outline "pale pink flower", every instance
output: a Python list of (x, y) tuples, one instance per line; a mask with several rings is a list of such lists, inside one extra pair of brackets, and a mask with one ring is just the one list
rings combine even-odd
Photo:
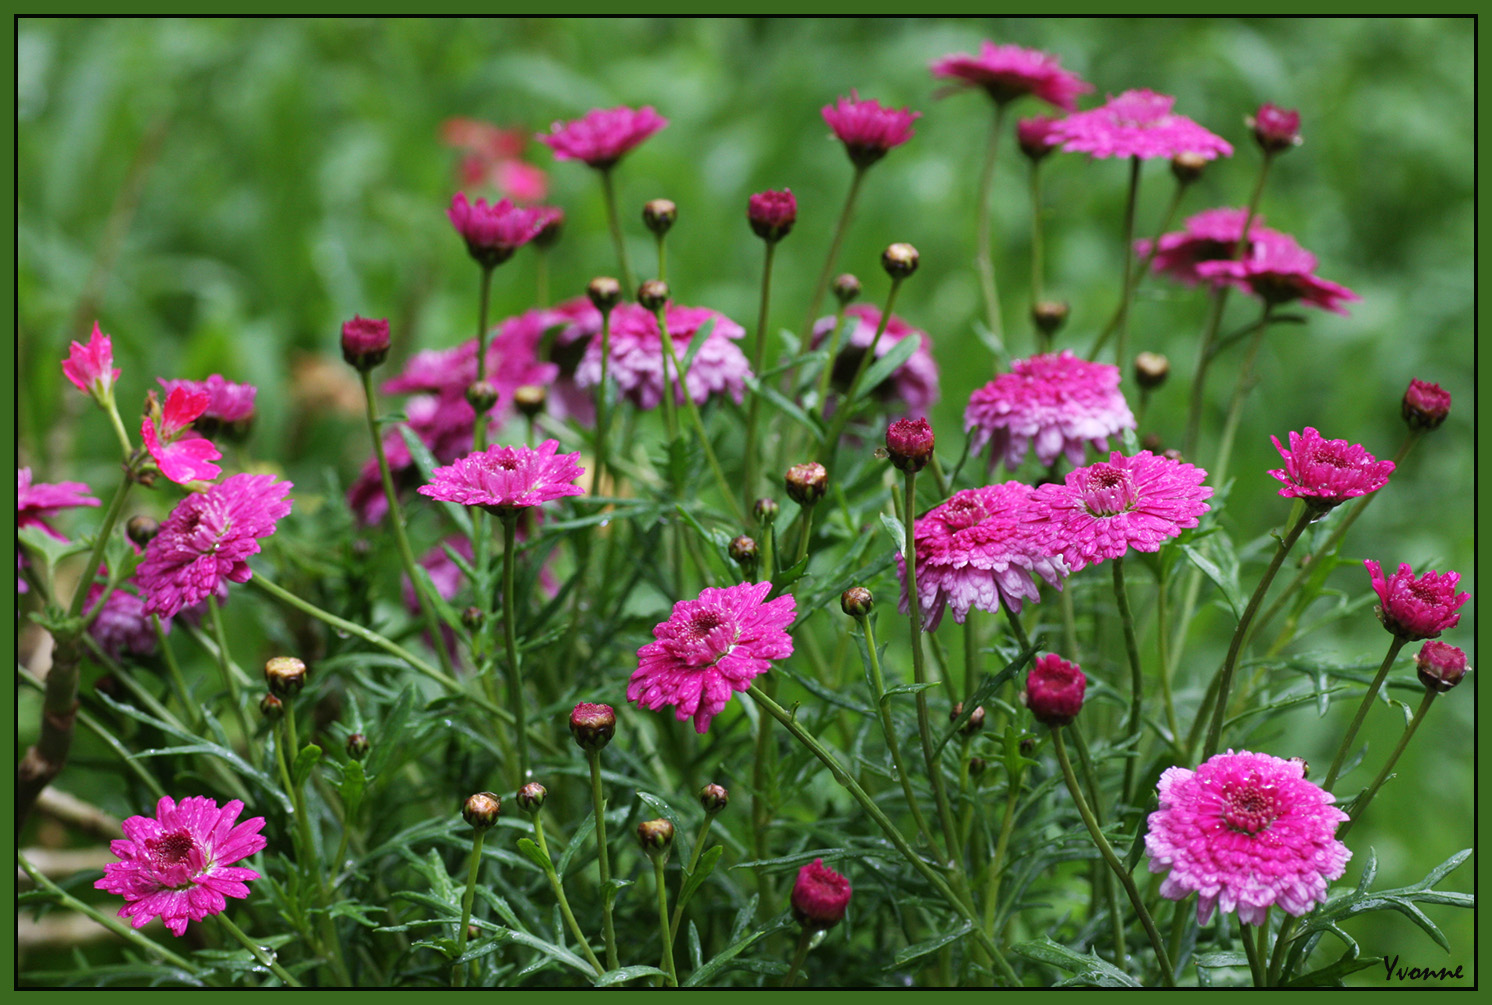
[(206, 410), (211, 400), (210, 392), (200, 388), (179, 387), (170, 389), (158, 425), (149, 414), (142, 421), (141, 432), (142, 440), (164, 476), (179, 484), (216, 479), (222, 470), (211, 462), (221, 457), (221, 453), (208, 439), (189, 433), (191, 426)]
[(1461, 577), (1455, 570), (1442, 573), (1430, 569), (1422, 576), (1416, 577), (1408, 563), (1401, 563), (1396, 573), (1385, 578), (1378, 562), (1370, 559), (1363, 562), (1370, 575), (1372, 585), (1380, 600), (1376, 612), (1381, 622), (1388, 631), (1407, 641), (1437, 638), (1444, 630), (1456, 627), (1460, 620), (1459, 609), (1469, 598), (1469, 592), (1455, 593)]
[(148, 545), (135, 575), (147, 613), (170, 616), (204, 601), (228, 582), (245, 583), (253, 576), (247, 559), (261, 550), (259, 540), (274, 533), (277, 521), (289, 513), (293, 505), (287, 494), (293, 485), (269, 475), (236, 474), (200, 493), (192, 493), (177, 504)]
[(1252, 244), (1242, 260), (1231, 259), (1202, 262), (1196, 266), (1197, 276), (1226, 282), (1259, 297), (1269, 304), (1278, 305), (1299, 299), (1314, 306), (1345, 316), (1349, 314), (1342, 303), (1361, 300), (1360, 296), (1347, 288), (1313, 275), (1318, 260), (1287, 234), (1270, 231), (1253, 236)]
[(796, 600), (789, 594), (767, 601), (771, 583), (742, 583), (728, 588), (705, 587), (697, 599), (675, 603), (670, 618), (654, 628), (655, 641), (638, 649), (638, 667), (631, 677), (627, 692), (628, 701), (655, 711), (667, 705), (675, 706), (676, 719), (681, 722), (693, 717), (697, 733), (706, 733), (713, 718), (724, 709), (734, 691), (748, 691), (754, 678), (770, 670), (770, 661), (787, 658), (793, 651), (793, 642), (786, 630), (793, 620)]
[(959, 53), (943, 57), (930, 64), (934, 77), (950, 79), (972, 87), (982, 87), (998, 105), (1031, 94), (1065, 111), (1074, 112), (1078, 95), (1091, 91), (1093, 87), (1074, 74), (1061, 68), (1057, 57), (1041, 51), (1007, 44), (999, 45), (985, 40), (977, 56)]
[[(905, 338), (917, 338), (918, 347), (906, 361), (875, 387), (861, 389), (883, 404), (894, 407), (911, 417), (924, 417), (939, 397), (939, 372), (931, 351), (932, 341), (926, 332), (915, 327), (893, 313), (875, 349), (875, 359), (880, 360)], [(839, 350), (834, 360), (830, 361), (832, 387), (841, 393), (846, 391), (862, 359), (874, 340), (882, 315), (878, 308), (867, 304), (853, 304), (845, 309), (846, 331), (841, 337)], [(827, 315), (814, 324), (812, 344), (814, 348), (824, 347), (834, 328), (835, 316)]]
[(1074, 573), (1086, 566), (1121, 557), (1129, 550), (1156, 552), (1164, 542), (1199, 524), (1199, 517), (1211, 507), (1204, 501), (1212, 496), (1213, 488), (1202, 484), (1207, 474), (1202, 468), (1142, 451), (1130, 458), (1115, 450), (1108, 459), (1067, 473), (1063, 484), (1046, 484), (1035, 489), (1034, 503), (1047, 509), (1044, 519), (1049, 523), (1051, 547), (1060, 552)]
[(495, 188), (499, 193), (520, 203), (542, 202), (548, 191), (547, 175), (543, 170), (521, 159), (528, 140), (528, 133), (519, 129), (505, 129), (483, 122), (467, 118), (451, 118), (441, 124), (441, 138), (446, 144), (464, 152), (460, 165), (460, 182), (463, 187), (487, 184)]
[(1061, 455), (1074, 465), (1081, 464), (1087, 444), (1098, 450), (1108, 449), (1108, 438), (1135, 427), (1135, 419), (1119, 389), (1120, 375), (1117, 365), (1083, 361), (1067, 349), (1059, 354), (1043, 354), (1012, 362), (1012, 368), (973, 393), (965, 412), (964, 428), (970, 437), (970, 451), (976, 454), (990, 445), (989, 468), (1003, 461), (1008, 471), (1018, 467), (1033, 444), (1039, 463), (1049, 467)]
[(668, 125), (668, 121), (651, 106), (636, 109), (620, 106), (612, 109), (593, 109), (579, 119), (553, 123), (548, 134), (538, 134), (539, 141), (549, 146), (558, 160), (581, 160), (593, 168), (609, 169), (625, 154)]
[(549, 438), (538, 447), (493, 445), (484, 451), (471, 454), (433, 472), (431, 482), (416, 491), (430, 498), (472, 506), (478, 506), (499, 516), (568, 496), (584, 494), (585, 490), (573, 482), (585, 471), (578, 464), (579, 452), (557, 456), (558, 442)]
[[(677, 370), (667, 358), (654, 314), (636, 304), (619, 304), (611, 313), (609, 380), (614, 382), (620, 396), (643, 409), (657, 408), (663, 399), (665, 369), (674, 388), (676, 403), (683, 404), (685, 389), (696, 404), (703, 405), (711, 398), (726, 393), (738, 404), (744, 399), (745, 378), (751, 375), (750, 364), (735, 342), (743, 336), (745, 329), (721, 313), (705, 308), (668, 304), (664, 319), (680, 363), (689, 355), (691, 342), (708, 323), (712, 327), (685, 375), (684, 388), (679, 387)], [(601, 346), (599, 337), (592, 337), (575, 372), (576, 384), (583, 389), (599, 386), (601, 375)], [(595, 330), (599, 333), (599, 313)]]
[[(1039, 602), (1038, 577), (1059, 590), (1069, 570), (1048, 539), (1043, 510), (1034, 506), (1034, 489), (1015, 481), (961, 491), (914, 522), (917, 588), (925, 625), (929, 632), (939, 626), (945, 607), (951, 606), (956, 621), (963, 624), (971, 607), (993, 613), (1004, 607), (1018, 614), (1024, 601)], [(909, 612), (905, 557), (897, 556), (901, 584), (900, 611)]]
[(268, 842), (259, 832), (266, 822), (259, 816), (234, 825), (245, 806), (240, 800), (231, 800), (220, 809), (212, 798), (196, 796), (183, 799), (179, 805), (169, 797), (161, 797), (154, 817), (132, 816), (123, 822), (124, 839), (111, 841), (110, 851), (122, 860), (104, 866), (104, 875), (93, 887), (123, 896), (127, 904), (118, 912), (139, 929), (158, 916), (175, 936), (183, 935), (189, 923), (226, 910), (228, 897), (247, 898), (249, 890), (246, 884), (261, 877), (255, 870), (232, 865), (262, 850)]
[(1284, 469), (1269, 470), (1269, 474), (1284, 483), (1280, 496), (1304, 499), (1314, 510), (1323, 513), (1351, 498), (1364, 496), (1383, 487), (1396, 467), (1392, 460), (1379, 461), (1362, 446), (1338, 439), (1332, 440), (1323, 439), (1314, 427), (1306, 427), (1303, 433), (1290, 432), (1288, 451), (1274, 435), (1271, 440), (1286, 462)]
[(1065, 151), (1084, 152), (1094, 158), (1125, 157), (1169, 159), (1188, 152), (1206, 160), (1232, 155), (1231, 144), (1186, 117), (1173, 113), (1174, 97), (1139, 88), (1112, 97), (1101, 107), (1067, 116), (1055, 128)]
[(1165, 770), (1158, 783), (1159, 809), (1149, 815), (1145, 844), (1151, 873), (1168, 873), (1160, 888), (1162, 896), (1176, 901), (1198, 893), (1198, 924), (1207, 924), (1215, 908), (1236, 913), (1240, 922), (1261, 926), (1271, 905), (1293, 916), (1302, 916), (1326, 900), (1328, 881), (1340, 878), (1352, 853), (1335, 836), (1338, 825), (1349, 816), (1332, 805), (1335, 797), (1304, 778), (1303, 762), (1231, 749), (1204, 762), (1196, 771), (1174, 766)]
[(913, 122), (923, 114), (904, 108), (899, 110), (881, 106), (875, 99), (861, 100), (853, 89), (849, 98), (840, 97), (835, 105), (824, 106), (821, 111), (824, 120), (844, 146), (851, 161), (859, 168), (867, 167), (882, 158), (887, 151), (906, 142), (914, 135)]
[(96, 320), (87, 345), (82, 345), (75, 341), (71, 342), (68, 358), (61, 363), (64, 375), (80, 390), (91, 395), (99, 404), (104, 405), (111, 397), (113, 386), (122, 372), (113, 366), (112, 345), (110, 337), (102, 332)]

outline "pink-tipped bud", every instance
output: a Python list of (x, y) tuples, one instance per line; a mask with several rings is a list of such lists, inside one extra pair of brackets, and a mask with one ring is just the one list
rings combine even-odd
[(748, 202), (748, 220), (753, 231), (756, 235), (769, 243), (774, 243), (784, 237), (791, 231), (796, 219), (796, 201), (789, 188), (780, 191), (770, 190), (750, 195)]
[(466, 822), (475, 830), (484, 831), (494, 826), (500, 814), (501, 804), (500, 799), (496, 794), (489, 791), (483, 791), (470, 796), (463, 805), (462, 814)]
[(702, 808), (708, 816), (714, 816), (721, 812), (727, 807), (729, 800), (729, 793), (725, 787), (715, 783), (710, 783), (700, 789), (698, 796)]
[(1066, 725), (1075, 719), (1082, 706), (1086, 685), (1086, 677), (1076, 664), (1066, 661), (1054, 654), (1048, 654), (1037, 659), (1029, 673), (1022, 700), (1038, 721), (1052, 727)]
[(655, 199), (646, 203), (643, 208), (643, 220), (648, 229), (660, 238), (664, 236), (676, 222), (678, 214), (676, 205), (673, 201), (666, 199)]
[(1038, 116), (1020, 120), (1017, 124), (1017, 142), (1023, 154), (1033, 162), (1039, 162), (1060, 146), (1060, 141), (1057, 137), (1055, 128), (1060, 120), (1052, 117)]
[(1248, 117), (1246, 121), (1261, 149), (1267, 154), (1275, 154), (1301, 144), (1299, 111), (1283, 109), (1267, 102), (1252, 116)]
[(360, 371), (368, 371), (379, 365), (386, 359), (390, 346), (390, 329), (387, 319), (370, 319), (355, 315), (353, 319), (343, 323), (341, 330), (341, 347), (345, 361)]
[(306, 683), (307, 671), (305, 663), (296, 657), (281, 656), (269, 659), (264, 666), (264, 674), (269, 689), (271, 693), (282, 698), (299, 693)]
[(663, 309), (669, 298), (669, 288), (664, 280), (652, 279), (644, 282), (639, 286), (637, 297), (638, 303), (647, 310), (655, 312)]
[(353, 760), (360, 762), (365, 759), (370, 751), (371, 743), (363, 733), (353, 733), (348, 736), (345, 747), (347, 755)]
[(538, 813), (543, 806), (547, 798), (547, 788), (541, 784), (536, 782), (531, 782), (522, 786), (517, 792), (516, 800), (520, 808), (526, 813), (532, 815)]
[(791, 894), (791, 906), (794, 917), (804, 928), (812, 930), (827, 930), (843, 920), (852, 892), (851, 884), (844, 876), (825, 866), (820, 858), (800, 869)]
[(604, 314), (608, 312), (620, 302), (621, 296), (621, 287), (619, 281), (612, 277), (602, 276), (591, 280), (587, 288), (587, 295), (596, 309)]
[(860, 296), (863, 286), (857, 277), (848, 273), (837, 276), (833, 283), (833, 293), (841, 305), (846, 305), (855, 300)]
[(881, 261), (883, 269), (894, 279), (903, 279), (914, 273), (918, 268), (920, 256), (916, 248), (908, 243), (899, 242), (889, 245), (882, 254)]
[(637, 830), (638, 839), (644, 851), (651, 857), (668, 854), (674, 839), (675, 829), (670, 821), (661, 818), (640, 823)]
[(1411, 429), (1433, 430), (1443, 423), (1451, 407), (1451, 395), (1437, 384), (1412, 379), (1402, 399), (1401, 411), (1404, 419)]
[(748, 576), (753, 575), (757, 567), (759, 559), (759, 552), (757, 542), (749, 536), (741, 535), (730, 541), (728, 551), (732, 560), (737, 563)]
[(756, 500), (753, 509), (754, 516), (758, 522), (764, 526), (770, 527), (775, 521), (780, 509), (779, 504), (773, 499), (765, 497)]
[(277, 721), (284, 715), (284, 703), (280, 698), (272, 694), (265, 694), (259, 702), (259, 708), (263, 717), (272, 722)]
[(793, 465), (785, 475), (785, 485), (788, 495), (801, 506), (811, 506), (825, 495), (827, 486), (827, 472), (823, 465), (816, 462)]
[(874, 605), (873, 595), (869, 589), (859, 586), (848, 588), (843, 592), (841, 598), (841, 606), (844, 613), (852, 617), (859, 618), (867, 616), (872, 610)]
[[(959, 731), (961, 735), (972, 736), (983, 729), (986, 717), (986, 712), (983, 706), (977, 706)], [(949, 719), (951, 723), (956, 721), (963, 714), (964, 706), (963, 702), (957, 702), (950, 711)]]
[(615, 733), (616, 723), (615, 711), (611, 706), (603, 704), (579, 703), (574, 707), (569, 720), (570, 728), (575, 741), (584, 751), (599, 751), (609, 744)]
[(915, 472), (922, 470), (933, 456), (935, 437), (931, 426), (926, 418), (896, 420), (889, 425), (886, 435), (886, 447), (893, 465), (900, 470)]
[(1415, 658), (1418, 678), (1425, 687), (1443, 693), (1458, 685), (1468, 670), (1466, 654), (1460, 648), (1438, 641), (1429, 641), (1424, 644)]

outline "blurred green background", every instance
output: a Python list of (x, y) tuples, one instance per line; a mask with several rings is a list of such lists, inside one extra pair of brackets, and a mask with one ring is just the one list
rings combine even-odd
[[(641, 203), (668, 196), (679, 205), (668, 278), (677, 298), (753, 324), (762, 249), (743, 221), (747, 194), (791, 186), (800, 204), (797, 229), (779, 248), (773, 326), (797, 326), (851, 171), (818, 108), (857, 87), (863, 96), (924, 111), (915, 138), (871, 170), (839, 267), (860, 275), (877, 303), (886, 289), (876, 255), (890, 241), (911, 241), (923, 267), (903, 289), (897, 312), (933, 336), (944, 398), (932, 417), (945, 443), (955, 443), (967, 394), (991, 375), (989, 350), (975, 333), (974, 194), (990, 103), (978, 92), (940, 98), (926, 65), (940, 54), (975, 51), (981, 38), (1047, 49), (1097, 88), (1083, 106), (1133, 86), (1177, 95), (1176, 108), (1235, 144), (1234, 158), (1216, 163), (1186, 197), (1182, 216), (1216, 205), (1243, 205), (1260, 161), (1243, 123), (1264, 100), (1300, 110), (1306, 144), (1278, 161), (1261, 207), (1268, 224), (1292, 233), (1320, 258), (1321, 275), (1364, 297), (1347, 319), (1311, 310), (1307, 326), (1279, 327), (1262, 354), (1231, 470), (1238, 477), (1225, 524), (1237, 543), (1259, 539), (1289, 508), (1264, 472), (1279, 460), (1267, 438), (1309, 425), (1391, 457), (1405, 436), (1397, 405), (1410, 376), (1442, 383), (1457, 402), (1347, 538), (1344, 554), (1461, 571), (1473, 599), (1446, 640), (1470, 650), (1476, 585), (1473, 574), (1473, 23), (1470, 19), (963, 19), (963, 20), (22, 20), (17, 24), (19, 459), (43, 481), (113, 479), (112, 439), (57, 362), (95, 319), (113, 336), (127, 417), (156, 376), (204, 378), (209, 372), (259, 385), (259, 416), (250, 452), (291, 474), (299, 497), (345, 483), (368, 453), (356, 413), (338, 409), (351, 379), (336, 357), (338, 324), (355, 312), (393, 320), (399, 357), (471, 337), (476, 273), (445, 218), (458, 155), (439, 141), (442, 121), (457, 115), (535, 131), (598, 106), (654, 104), (672, 123), (630, 156), (616, 173), (634, 264), (646, 275), (652, 237), (638, 223)], [(1473, 840), (1471, 756), (1475, 676), (1438, 706), (1372, 813), (1380, 886), (1403, 886)], [(1114, 307), (1126, 166), (1055, 154), (1045, 167), (1048, 293), (1072, 302), (1072, 321), (1058, 343), (1084, 350)], [(1131, 345), (1171, 356), (1175, 377), (1153, 397), (1145, 430), (1179, 440), (1195, 347), (1206, 309), (1198, 292), (1148, 279), (1133, 315)], [(558, 300), (615, 268), (593, 173), (533, 142), (526, 156), (550, 172), (550, 201), (569, 216), (551, 271)], [(1030, 352), (1026, 164), (1006, 143), (996, 186), (997, 263), (1010, 351)], [(1368, 952), (1439, 966), (1442, 954), (1402, 916), (1376, 915), (1349, 926)], [(1333, 709), (1334, 725), (1315, 728), (1309, 709), (1274, 722), (1262, 749), (1327, 759), (1350, 709)], [(1345, 662), (1381, 659), (1388, 640), (1366, 608), (1313, 640)], [(533, 307), (535, 263), (529, 252), (499, 271), (495, 317)], [(1153, 233), (1173, 186), (1163, 164), (1147, 165), (1138, 233)], [(1454, 952), (1448, 963), (1473, 967), (1470, 913), (1431, 908)], [(1199, 666), (1212, 667), (1232, 624), (1204, 610)], [(1212, 428), (1219, 424), (1237, 357), (1214, 366)], [(1397, 714), (1380, 708), (1365, 736), (1385, 752), (1397, 736)], [(1348, 566), (1331, 584), (1357, 597), (1368, 591), (1367, 574)], [(1253, 318), (1247, 298), (1235, 297), (1230, 323)], [(1349, 877), (1355, 880), (1368, 849), (1358, 844)], [(1381, 970), (1359, 973), (1354, 983), (1381, 983)], [(1445, 884), (1470, 889), (1470, 868)]]

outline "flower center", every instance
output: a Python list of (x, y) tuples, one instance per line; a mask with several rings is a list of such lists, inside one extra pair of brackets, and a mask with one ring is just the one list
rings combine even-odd
[(983, 508), (974, 497), (956, 497), (943, 507), (941, 514), (942, 521), (952, 530), (962, 530), (974, 526), (983, 520), (986, 515)]
[(725, 618), (719, 611), (707, 609), (696, 612), (692, 615), (684, 627), (684, 634), (692, 640), (697, 641), (705, 639), (710, 633), (725, 623)]
[(1090, 514), (1094, 516), (1114, 516), (1132, 509), (1139, 500), (1133, 478), (1129, 471), (1104, 462), (1099, 462), (1090, 467), (1080, 493), (1083, 501)]
[(1278, 815), (1278, 807), (1271, 793), (1250, 785), (1226, 793), (1222, 817), (1227, 826), (1236, 832), (1252, 835), (1268, 829)]
[(516, 471), (519, 467), (519, 460), (515, 457), (502, 457), (495, 460), (495, 465), (498, 469), (506, 471)]
[(193, 838), (184, 831), (178, 831), (147, 842), (149, 849), (159, 863), (163, 865), (175, 864), (184, 861), (194, 846)]

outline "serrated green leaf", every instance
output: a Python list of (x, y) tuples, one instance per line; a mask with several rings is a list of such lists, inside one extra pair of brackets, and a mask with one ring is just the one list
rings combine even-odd
[(656, 966), (636, 965), (621, 968), (604, 973), (594, 979), (594, 987), (608, 987), (623, 983), (637, 978), (651, 976), (668, 976), (666, 972)]
[(1086, 955), (1081, 954), (1046, 937), (1036, 940), (1018, 944), (1011, 947), (1014, 952), (1023, 957), (1074, 974), (1071, 980), (1062, 982), (1064, 986), (1073, 984), (1103, 987), (1142, 987), (1139, 982), (1092, 952)]
[[(1475, 895), (1434, 890), (1433, 886), (1466, 860), (1472, 853), (1472, 849), (1465, 849), (1448, 858), (1417, 884), (1385, 891), (1372, 891), (1364, 889), (1361, 883), (1354, 892), (1332, 900), (1312, 914), (1302, 928), (1301, 938), (1316, 932), (1329, 931), (1340, 936), (1339, 922), (1355, 915), (1380, 910), (1393, 910), (1405, 915), (1423, 930), (1443, 949), (1449, 952), (1449, 944), (1442, 932), (1415, 904), (1432, 903), (1474, 909)], [(1370, 865), (1376, 872), (1376, 859), (1370, 855)]]
[(787, 568), (778, 570), (771, 580), (772, 585), (771, 598), (779, 595), (788, 587), (792, 585), (804, 576), (811, 554)]
[(693, 895), (714, 870), (725, 850), (723, 845), (716, 845), (706, 850), (701, 856), (694, 872), (686, 877), (681, 889), (678, 900), (678, 904), (680, 908), (688, 904)]
[(309, 742), (297, 755), (292, 768), (292, 783), (298, 788), (303, 785), (322, 757), (322, 748)]
[[(1180, 548), (1190, 561), (1218, 586), (1231, 608), (1235, 617), (1241, 617), (1245, 604), (1238, 580), (1238, 567), (1230, 549), (1220, 544), (1219, 549), (1230, 557), (1229, 567), (1225, 569), (1210, 558), (1203, 555), (1198, 548), (1190, 544), (1181, 544)], [(1212, 540), (1217, 541), (1216, 535)]]
[(894, 344), (868, 367), (863, 376), (856, 395), (856, 402), (867, 397), (899, 368), (906, 363), (920, 346), (920, 340), (916, 338), (903, 338)]
[(902, 948), (896, 953), (891, 963), (883, 969), (890, 970), (898, 969), (913, 961), (938, 951), (943, 947), (961, 938), (973, 929), (972, 922), (966, 921), (954, 929), (929, 940)]
[(727, 948), (697, 969), (683, 982), (682, 987), (697, 987), (707, 985), (734, 959), (764, 937), (792, 926), (792, 922), (783, 917), (767, 926), (740, 937), (731, 943)]
[(1284, 984), (1283, 987), (1316, 987), (1325, 986), (1338, 987), (1342, 986), (1342, 978), (1351, 974), (1374, 966), (1383, 962), (1383, 957), (1360, 957), (1358, 947), (1352, 943), (1337, 961), (1326, 967), (1311, 972)]

